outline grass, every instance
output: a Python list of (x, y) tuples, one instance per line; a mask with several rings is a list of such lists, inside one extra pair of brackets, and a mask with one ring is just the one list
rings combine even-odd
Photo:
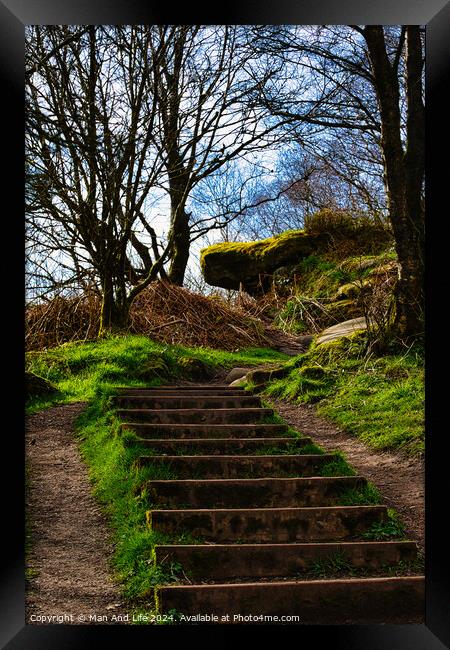
[[(421, 364), (399, 356), (391, 356), (374, 362), (367, 367), (363, 366), (347, 378), (343, 378), (337, 383), (335, 395), (329, 395), (319, 407), (318, 411), (351, 432), (376, 449), (403, 449), (412, 455), (417, 455), (424, 452), (424, 371)], [(403, 375), (399, 375), (395, 379), (389, 372), (390, 367), (405, 371)]]
[(388, 508), (387, 511), (387, 518), (385, 521), (375, 522), (372, 525), (362, 536), (365, 540), (373, 540), (377, 541), (397, 539), (405, 539), (405, 527), (395, 510)]
[(405, 351), (396, 349), (378, 358), (368, 354), (368, 335), (364, 332), (319, 346), (312, 346), (309, 352), (297, 358), (297, 364), (286, 377), (272, 382), (265, 389), (265, 395), (303, 403), (317, 403), (317, 411), (376, 450), (402, 450), (413, 457), (424, 453), (424, 357), (423, 348), (417, 345)]
[(330, 462), (323, 465), (320, 470), (320, 476), (325, 477), (348, 476), (354, 476), (356, 473), (346, 460), (342, 452), (338, 451), (334, 451), (333, 453), (337, 458)]
[(383, 499), (381, 494), (377, 488), (371, 483), (369, 482), (362, 486), (357, 488), (349, 488), (341, 492), (337, 500), (337, 505), (345, 506), (356, 505), (377, 505), (383, 503)]
[[(51, 397), (35, 397), (27, 403), (27, 412), (32, 413), (57, 404), (93, 399), (99, 386), (109, 387), (120, 386), (136, 387), (158, 385), (164, 383), (173, 383), (178, 379), (197, 381), (209, 379), (218, 369), (228, 369), (234, 366), (256, 366), (262, 363), (286, 361), (288, 357), (284, 353), (262, 348), (249, 348), (234, 352), (229, 352), (204, 348), (191, 348), (154, 342), (146, 336), (113, 336), (94, 342), (79, 342), (69, 343), (48, 350), (26, 353), (26, 369), (50, 381), (57, 387), (59, 392)], [(186, 359), (194, 361), (192, 364), (186, 363)]]
[[(27, 353), (27, 369), (51, 381), (58, 388), (58, 393), (50, 398), (34, 397), (27, 403), (27, 413), (33, 413), (53, 405), (85, 400), (88, 406), (76, 421), (76, 433), (81, 454), (88, 467), (93, 491), (107, 516), (114, 546), (113, 570), (122, 587), (122, 595), (133, 611), (150, 614), (149, 619), (154, 622), (155, 606), (153, 595), (155, 586), (179, 580), (180, 567), (175, 565), (156, 566), (153, 552), (156, 544), (169, 543), (188, 544), (201, 543), (201, 539), (182, 531), (174, 535), (166, 535), (152, 529), (148, 524), (148, 496), (145, 489), (146, 482), (150, 480), (172, 478), (176, 475), (167, 464), (160, 464), (140, 466), (138, 460), (141, 455), (151, 455), (151, 449), (140, 443), (133, 431), (122, 431), (120, 422), (115, 413), (113, 397), (117, 386), (146, 386), (183, 380), (199, 380), (198, 375), (191, 377), (191, 367), (197, 374), (200, 368), (208, 378), (218, 370), (239, 365), (254, 365), (287, 359), (286, 355), (271, 350), (251, 348), (233, 353), (216, 350), (187, 348), (156, 343), (143, 336), (108, 337), (96, 342), (75, 342), (44, 351)], [(192, 359), (201, 363), (187, 364), (185, 359)]]
[(390, 564), (382, 565), (377, 569), (353, 566), (350, 560), (345, 553), (341, 551), (337, 552), (318, 559), (310, 563), (307, 567), (303, 577), (309, 577), (313, 579), (327, 579), (349, 577), (361, 577), (368, 576), (373, 577), (377, 575), (386, 576), (399, 576), (419, 574), (423, 573), (424, 565), (423, 559), (419, 557), (410, 561), (400, 561), (394, 564)]
[[(146, 622), (144, 614), (149, 614), (153, 623), (157, 605), (154, 599), (154, 587), (178, 581), (183, 570), (177, 565), (157, 566), (154, 559), (154, 545), (166, 543), (191, 544), (202, 543), (201, 539), (182, 531), (170, 536), (153, 530), (149, 524), (148, 511), (148, 496), (145, 489), (146, 481), (175, 476), (168, 465), (139, 465), (138, 457), (153, 453), (130, 431), (121, 432), (121, 423), (115, 414), (113, 396), (117, 386), (145, 386), (171, 382), (182, 379), (190, 379), (190, 364), (179, 363), (180, 359), (196, 359), (206, 374), (235, 365), (257, 365), (262, 362), (286, 360), (285, 354), (254, 348), (233, 353), (158, 344), (142, 336), (110, 337), (96, 343), (72, 343), (27, 356), (27, 369), (46, 378), (56, 385), (59, 392), (50, 399), (36, 398), (28, 404), (28, 413), (56, 404), (84, 400), (88, 406), (76, 421), (76, 431), (81, 453), (88, 467), (94, 493), (107, 516), (114, 546), (113, 570), (122, 587), (122, 596), (133, 611), (144, 613), (139, 622)], [(291, 374), (301, 372), (305, 361), (310, 368), (309, 377), (320, 383), (336, 381), (336, 361), (324, 358), (328, 352), (322, 350), (313, 357), (307, 354), (288, 361), (292, 368)], [(368, 539), (391, 539), (402, 535), (402, 526), (394, 512), (390, 510), (388, 521), (373, 526), (364, 536)], [(391, 389), (393, 376), (404, 382), (416, 369), (411, 356), (406, 361), (392, 360), (384, 365), (373, 362), (380, 372), (388, 374)], [(296, 442), (302, 435), (290, 427), (286, 435), (293, 436), (290, 448), (261, 448), (260, 454), (293, 453), (323, 454), (325, 450), (314, 444), (298, 448)], [(355, 473), (341, 456), (322, 468), (322, 476), (349, 475)], [(367, 500), (376, 498), (370, 486), (365, 490), (341, 498)], [(361, 358), (347, 358), (347, 367), (355, 374), (361, 371)], [(275, 414), (264, 421), (284, 424), (283, 418)], [(323, 373), (315, 370), (316, 365), (330, 367), (331, 371)]]
[(153, 479), (166, 478), (173, 473), (167, 466), (152, 465), (140, 466), (137, 461), (140, 456), (147, 453), (147, 448), (137, 444), (130, 446), (120, 433), (120, 422), (109, 404), (109, 395), (107, 391), (99, 393), (77, 420), (76, 427), (81, 453), (88, 466), (94, 494), (101, 504), (108, 518), (115, 550), (113, 558), (113, 570), (122, 587), (124, 599), (139, 608), (145, 601), (145, 607), (152, 603), (153, 590), (156, 585), (177, 582), (182, 568), (178, 564), (156, 565), (154, 558), (154, 545), (169, 542), (183, 544), (198, 543), (202, 541), (183, 531), (171, 536), (152, 529), (148, 524), (148, 496), (145, 489), (146, 482)]

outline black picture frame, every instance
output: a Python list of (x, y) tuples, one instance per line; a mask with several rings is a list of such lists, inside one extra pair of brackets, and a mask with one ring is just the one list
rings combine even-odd
[[(336, 650), (436, 650), (450, 646), (449, 546), (445, 532), (448, 458), (443, 451), (446, 434), (446, 405), (448, 401), (445, 378), (440, 376), (447, 344), (436, 304), (448, 295), (448, 239), (443, 232), (449, 220), (445, 213), (448, 203), (448, 162), (439, 155), (443, 150), (448, 159), (449, 114), (444, 94), (448, 87), (450, 63), (450, 4), (440, 0), (365, 0), (316, 0), (307, 4), (284, 0), (269, 4), (267, 0), (258, 6), (249, 0), (198, 9), (191, 2), (176, 10), (150, 1), (134, 0), (3, 0), (0, 4), (0, 68), (3, 80), (3, 193), (4, 257), (9, 251), (13, 254), (3, 275), (3, 295), (8, 341), (15, 337), (17, 346), (8, 345), (12, 354), (3, 396), (3, 414), (12, 415), (9, 426), (4, 425), (2, 536), (0, 599), (0, 645), (10, 650), (29, 649), (102, 648), (111, 642), (136, 647), (141, 643), (168, 642), (182, 634), (182, 644), (194, 639), (210, 644), (227, 643), (245, 633), (263, 633), (265, 640), (277, 642), (288, 632), (295, 634), (294, 641), (306, 648), (330, 647)], [(190, 626), (176, 627), (24, 625), (24, 446), (23, 425), (24, 255), (24, 146), (24, 25), (32, 24), (181, 24), (196, 22), (207, 24), (420, 24), (426, 26), (427, 53), (426, 74), (427, 96), (427, 209), (426, 439), (427, 449), (426, 475), (426, 625), (330, 626), (282, 626), (229, 626)]]

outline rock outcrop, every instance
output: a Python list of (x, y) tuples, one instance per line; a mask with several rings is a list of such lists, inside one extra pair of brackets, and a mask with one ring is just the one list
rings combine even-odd
[(25, 391), (27, 399), (31, 397), (41, 397), (53, 395), (59, 391), (54, 385), (47, 380), (31, 372), (27, 371), (25, 374)]
[(202, 271), (207, 284), (224, 288), (237, 290), (241, 287), (250, 294), (254, 295), (265, 290), (270, 286), (274, 273), (283, 267), (289, 272), (289, 266), (298, 264), (302, 259), (325, 249), (329, 241), (328, 236), (323, 234), (310, 234), (300, 230), (285, 232), (278, 236), (258, 241), (248, 242), (236, 242), (215, 244), (202, 250), (200, 260)]

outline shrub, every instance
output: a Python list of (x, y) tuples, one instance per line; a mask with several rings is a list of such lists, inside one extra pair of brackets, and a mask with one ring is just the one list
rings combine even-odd
[(305, 217), (304, 226), (306, 233), (317, 235), (329, 235), (331, 242), (329, 248), (330, 256), (336, 259), (340, 259), (359, 254), (375, 254), (386, 248), (393, 240), (392, 234), (389, 228), (383, 221), (375, 219), (364, 213), (352, 214), (345, 210), (330, 209), (326, 208)]

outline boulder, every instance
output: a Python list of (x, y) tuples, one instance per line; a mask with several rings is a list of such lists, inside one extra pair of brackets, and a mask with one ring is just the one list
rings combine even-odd
[(230, 387), (234, 387), (238, 388), (243, 387), (246, 385), (246, 377), (244, 376), (242, 377), (237, 379), (230, 383)]
[(312, 342), (314, 339), (314, 335), (301, 335), (296, 337), (297, 340), (300, 346), (302, 346), (302, 352), (307, 350), (310, 346)]
[(236, 367), (231, 370), (226, 377), (225, 380), (226, 383), (231, 383), (243, 377), (248, 373), (249, 369), (249, 368)]
[(145, 381), (151, 381), (156, 378), (165, 379), (170, 376), (170, 371), (168, 366), (162, 355), (155, 353), (151, 353), (144, 362), (139, 365), (134, 374), (136, 378)]
[(31, 372), (25, 372), (25, 384), (26, 398), (39, 396), (39, 397), (52, 395), (58, 392), (58, 390), (52, 383), (45, 379)]
[(331, 322), (337, 323), (356, 318), (361, 316), (363, 312), (361, 307), (356, 301), (349, 299), (328, 303), (326, 305), (326, 310)]
[(299, 373), (302, 377), (309, 379), (318, 380), (322, 380), (329, 376), (330, 371), (327, 367), (323, 367), (318, 365), (305, 365), (300, 368)]
[(201, 269), (206, 282), (213, 286), (237, 290), (242, 288), (252, 296), (268, 289), (271, 283), (274, 272), (278, 269), (293, 264), (297, 264), (304, 258), (324, 250), (329, 242), (329, 237), (325, 234), (309, 234), (302, 230), (285, 232), (280, 235), (259, 241), (247, 242), (231, 242), (215, 244), (202, 250), (200, 256)]
[(319, 345), (323, 343), (327, 343), (334, 340), (355, 333), (353, 332), (364, 330), (367, 326), (365, 317), (359, 317), (342, 322), (326, 329), (321, 332), (316, 340), (316, 344)]
[(181, 369), (185, 377), (194, 381), (206, 381), (214, 374), (210, 367), (199, 359), (188, 357), (183, 357), (183, 356), (178, 359), (178, 365)]
[(273, 367), (253, 370), (247, 373), (246, 380), (258, 387), (264, 385), (270, 381), (275, 379), (279, 379), (285, 377), (289, 373), (291, 369), (283, 366), (276, 366), (278, 367)]
[(366, 278), (367, 279), (359, 280), (355, 281), (344, 284), (339, 287), (333, 300), (336, 301), (349, 299), (354, 300), (360, 296), (361, 292), (366, 293), (371, 289), (373, 284), (373, 280)]

